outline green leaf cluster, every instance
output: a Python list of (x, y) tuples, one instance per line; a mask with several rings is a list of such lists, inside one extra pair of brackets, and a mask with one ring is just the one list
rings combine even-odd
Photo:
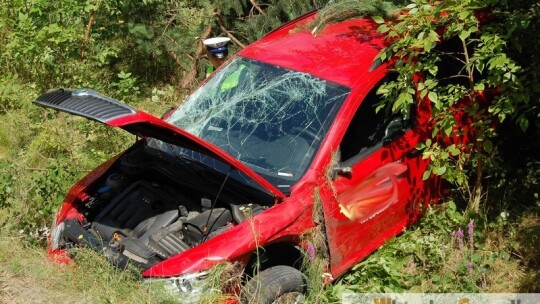
[[(423, 151), (425, 159), (430, 159), (430, 165), (424, 176), (424, 180), (435, 174), (467, 189), (482, 189), (480, 184), (484, 168), (493, 161), (498, 149), (497, 127), (511, 119), (525, 131), (530, 125), (530, 121), (540, 122), (538, 85), (540, 84), (538, 73), (539, 59), (533, 55), (531, 49), (523, 47), (523, 40), (515, 37), (532, 39), (533, 46), (538, 47), (538, 34), (533, 38), (533, 31), (538, 29), (538, 23), (532, 20), (538, 16), (539, 6), (533, 1), (521, 1), (515, 7), (504, 1), (467, 0), (463, 1), (441, 1), (413, 0), (394, 21), (375, 16), (373, 20), (380, 25), (378, 30), (389, 38), (389, 45), (378, 56), (378, 60), (391, 61), (399, 76), (396, 80), (383, 86), (378, 92), (384, 99), (379, 106), (392, 105), (392, 111), (406, 112), (414, 105), (419, 105), (426, 102), (430, 104), (433, 130), (417, 148)], [(463, 129), (456, 128), (458, 119), (469, 127)], [(469, 176), (477, 176), (474, 186), (469, 186)], [(514, 12), (523, 18), (521, 22), (512, 17)]]
[(497, 292), (512, 290), (519, 281), (508, 282), (506, 276), (513, 274), (519, 264), (519, 258), (510, 254), (521, 246), (515, 240), (515, 233), (511, 223), (505, 220), (488, 223), (485, 219), (462, 212), (452, 200), (448, 203), (428, 209), (423, 220), (416, 226), (404, 232), (384, 245), (375, 253), (354, 267), (352, 271), (345, 275), (334, 285), (327, 288), (327, 294), (334, 295), (338, 300), (341, 293), (377, 293), (386, 292), (390, 293), (411, 292), (423, 293), (454, 292)]

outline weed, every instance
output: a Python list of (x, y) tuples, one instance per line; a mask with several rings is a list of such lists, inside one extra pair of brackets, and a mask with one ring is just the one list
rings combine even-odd
[(2, 289), (0, 296), (0, 303), (64, 303), (68, 302), (79, 303), (173, 303), (174, 299), (157, 287), (149, 289), (141, 282), (139, 272), (133, 269), (123, 271), (111, 265), (101, 255), (85, 248), (79, 248), (73, 249), (75, 263), (68, 265), (60, 265), (49, 261), (40, 247), (24, 245), (19, 238), (8, 237), (2, 234), (0, 238), (0, 285)]
[(517, 227), (515, 233), (515, 242), (511, 243), (514, 255), (521, 257), (521, 265), (526, 271), (519, 281), (518, 292), (540, 292), (540, 253), (537, 248), (540, 248), (540, 218), (538, 210), (537, 208), (535, 212), (528, 212), (523, 216), (521, 221)]
[(239, 299), (238, 291), (240, 291), (242, 284), (243, 268), (241, 263), (223, 262), (213, 267), (205, 279), (204, 286), (206, 291), (200, 302), (203, 303), (216, 303), (225, 302), (228, 300)]
[(6, 208), (10, 207), (11, 203), (10, 203), (9, 199), (13, 190), (13, 167), (6, 161), (0, 159), (0, 209)]
[(252, 209), (249, 207), (243, 207), (242, 205), (241, 211), (249, 225), (252, 233), (255, 244), (255, 249), (252, 267), (252, 273), (247, 274), (247, 278), (254, 280), (255, 285), (253, 290), (242, 290), (242, 297), (250, 302), (250, 303), (256, 300), (257, 293), (260, 291), (263, 286), (258, 278), (258, 274), (260, 273), (261, 269), (261, 256), (264, 249), (259, 246), (259, 239), (260, 235), (256, 228), (254, 223)]
[[(448, 203), (428, 209), (423, 219), (414, 227), (404, 232), (401, 236), (394, 238), (365, 260), (354, 267), (352, 271), (344, 276), (335, 285), (327, 287), (326, 294), (334, 295), (346, 292), (515, 292), (522, 290), (534, 290), (535, 286), (530, 279), (525, 282), (526, 278), (533, 278), (537, 275), (533, 271), (525, 278), (519, 264), (525, 260), (515, 255), (513, 247), (520, 248), (525, 256), (536, 256), (524, 253), (528, 248), (517, 246), (514, 229), (507, 221), (494, 225), (486, 225), (485, 219), (458, 210), (452, 201)], [(529, 238), (538, 239), (538, 230), (527, 234)], [(533, 230), (537, 227), (529, 222), (526, 227)], [(526, 285), (531, 289), (521, 289), (519, 282)]]
[(316, 303), (327, 302), (324, 295), (324, 288), (331, 280), (331, 276), (329, 272), (329, 257), (326, 239), (325, 224), (319, 191), (317, 188), (313, 195), (314, 204), (312, 213), (312, 217), (315, 227), (311, 229), (302, 235), (301, 239), (304, 244), (302, 271), (306, 275), (308, 290), (306, 301), (310, 303)]

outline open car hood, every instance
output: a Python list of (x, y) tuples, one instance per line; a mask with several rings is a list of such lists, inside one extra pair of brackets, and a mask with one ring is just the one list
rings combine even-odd
[(125, 104), (92, 90), (84, 89), (73, 90), (65, 89), (56, 89), (43, 94), (34, 101), (38, 105), (51, 108), (97, 121), (113, 127), (119, 127), (133, 134), (143, 137), (151, 137), (204, 154), (226, 163), (253, 179), (276, 198), (283, 200), (286, 196), (281, 191), (240, 161), (216, 146), (178, 127), (145, 112), (133, 108)]

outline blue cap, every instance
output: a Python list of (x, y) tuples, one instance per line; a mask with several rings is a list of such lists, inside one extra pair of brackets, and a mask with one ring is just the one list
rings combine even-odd
[(211, 38), (203, 40), (203, 44), (207, 46), (207, 49), (211, 52), (213, 56), (220, 59), (226, 57), (228, 54), (228, 47), (227, 45), (230, 40), (230, 38), (226, 37), (214, 37), (216, 38)]
[(208, 47), (209, 51), (211, 52), (213, 56), (220, 59), (226, 57), (228, 54), (228, 47), (225, 45), (217, 48), (214, 48)]

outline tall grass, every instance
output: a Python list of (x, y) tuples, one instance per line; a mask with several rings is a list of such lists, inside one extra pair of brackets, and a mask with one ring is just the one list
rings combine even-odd
[(431, 208), (418, 224), (405, 231), (384, 245), (380, 249), (356, 266), (333, 285), (326, 287), (327, 298), (337, 300), (343, 292), (485, 292), (489, 293), (514, 292), (540, 292), (538, 281), (539, 274), (538, 269), (540, 255), (537, 250), (540, 239), (540, 219), (537, 208), (533, 208), (511, 219), (498, 216), (490, 218), (476, 214), (470, 214), (465, 210), (459, 210), (453, 202)]
[(152, 289), (141, 282), (139, 272), (133, 269), (123, 271), (110, 265), (103, 257), (88, 249), (76, 249), (74, 262), (69, 265), (61, 265), (48, 260), (42, 248), (27, 245), (18, 238), (2, 236), (0, 242), (0, 303), (177, 303), (168, 295), (159, 288)]

